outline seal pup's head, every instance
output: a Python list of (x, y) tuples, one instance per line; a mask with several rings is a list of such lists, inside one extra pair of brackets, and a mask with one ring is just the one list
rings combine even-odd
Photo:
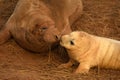
[(88, 33), (81, 31), (73, 31), (73, 32), (67, 35), (63, 35), (61, 38), (60, 42), (61, 46), (65, 47), (66, 49), (71, 51), (72, 49), (72, 51), (81, 52), (83, 53), (84, 52), (87, 50), (88, 50), (90, 43), (90, 35)]

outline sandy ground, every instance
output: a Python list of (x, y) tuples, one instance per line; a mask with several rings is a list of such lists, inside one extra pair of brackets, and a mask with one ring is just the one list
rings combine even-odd
[[(58, 55), (54, 52), (51, 53), (51, 59), (49, 59), (48, 53), (33, 53), (23, 49), (12, 39), (6, 43), (2, 45), (0, 45), (0, 80), (120, 80), (120, 70), (102, 69), (101, 69), (98, 71), (97, 67), (91, 69), (88, 75), (75, 74), (71, 73), (76, 69), (76, 66), (74, 66), (68, 69), (58, 69), (57, 66), (61, 64), (63, 61), (61, 57), (59, 57), (59, 55), (54, 57), (52, 54)], [(83, 0), (84, 7), (84, 11), (82, 16), (73, 24), (72, 29), (75, 30), (81, 30), (97, 35), (111, 38), (115, 39), (120, 40), (120, 0)], [(4, 27), (4, 25), (7, 20), (13, 11), (15, 6), (17, 2), (17, 0), (0, 0), (0, 28)]]

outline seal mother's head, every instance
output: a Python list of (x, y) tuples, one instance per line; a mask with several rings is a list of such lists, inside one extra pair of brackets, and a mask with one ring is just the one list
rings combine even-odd
[[(82, 4), (80, 0), (74, 0), (74, 2), (71, 1), (73, 0), (29, 0), (23, 1), (25, 0), (19, 0), (13, 13), (10, 17), (5, 25), (5, 27), (1, 30), (0, 35), (0, 44), (2, 44), (5, 42), (12, 36), (19, 45), (26, 49), (31, 50), (29, 51), (40, 52), (47, 51), (48, 49), (48, 45), (50, 44), (56, 43), (59, 41), (59, 37), (64, 34), (70, 33), (71, 31), (71, 30), (70, 26), (75, 19), (79, 16), (82, 10)], [(75, 13), (77, 14), (74, 14)]]

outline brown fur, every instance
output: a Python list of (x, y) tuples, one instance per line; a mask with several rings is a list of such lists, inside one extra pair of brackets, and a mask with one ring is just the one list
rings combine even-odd
[(105, 68), (120, 69), (120, 41), (110, 39), (101, 37), (94, 36), (82, 31), (75, 31), (73, 32), (68, 35), (66, 35), (62, 36), (60, 44), (67, 49), (69, 57), (70, 57), (70, 61), (68, 63), (64, 64), (63, 64), (59, 67), (68, 67), (72, 66), (72, 63), (73, 65), (74, 61), (76, 61), (80, 63), (76, 71), (74, 72), (77, 73), (88, 73), (89, 69), (92, 67), (97, 66)]
[(35, 52), (39, 52), (46, 51), (47, 49), (48, 43), (51, 44), (55, 43), (59, 37), (60, 35), (70, 33), (71, 31), (70, 25), (78, 18), (82, 11), (82, 4), (81, 0), (19, 0), (13, 13), (7, 22), (4, 28), (0, 33), (0, 44), (2, 44), (8, 40), (12, 35), (14, 39), (15, 39), (17, 43), (21, 45), (22, 47)]

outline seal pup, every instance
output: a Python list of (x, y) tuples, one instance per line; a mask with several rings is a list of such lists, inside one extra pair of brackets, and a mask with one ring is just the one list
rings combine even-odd
[(62, 64), (58, 67), (67, 67), (65, 68), (72, 66), (76, 60), (79, 64), (80, 63), (78, 67), (75, 71), (75, 73), (88, 73), (90, 68), (95, 66), (99, 66), (100, 67), (105, 68), (120, 69), (120, 41), (115, 40), (103, 37), (100, 37), (93, 35), (87, 33), (82, 31), (74, 31), (68, 35), (63, 35), (61, 38), (60, 42), (61, 46), (65, 47), (67, 51), (70, 58), (69, 62), (64, 64)]
[(82, 11), (82, 4), (81, 0), (19, 0), (13, 13), (10, 17), (5, 25), (5, 26), (0, 32), (0, 44), (2, 44), (6, 42), (12, 36), (19, 45), (24, 48), (31, 51), (36, 52), (43, 52), (48, 50), (48, 44), (53, 44), (57, 42), (58, 42), (59, 38), (60, 35), (69, 33), (72, 31), (70, 26), (71, 26), (74, 21), (81, 15)]

